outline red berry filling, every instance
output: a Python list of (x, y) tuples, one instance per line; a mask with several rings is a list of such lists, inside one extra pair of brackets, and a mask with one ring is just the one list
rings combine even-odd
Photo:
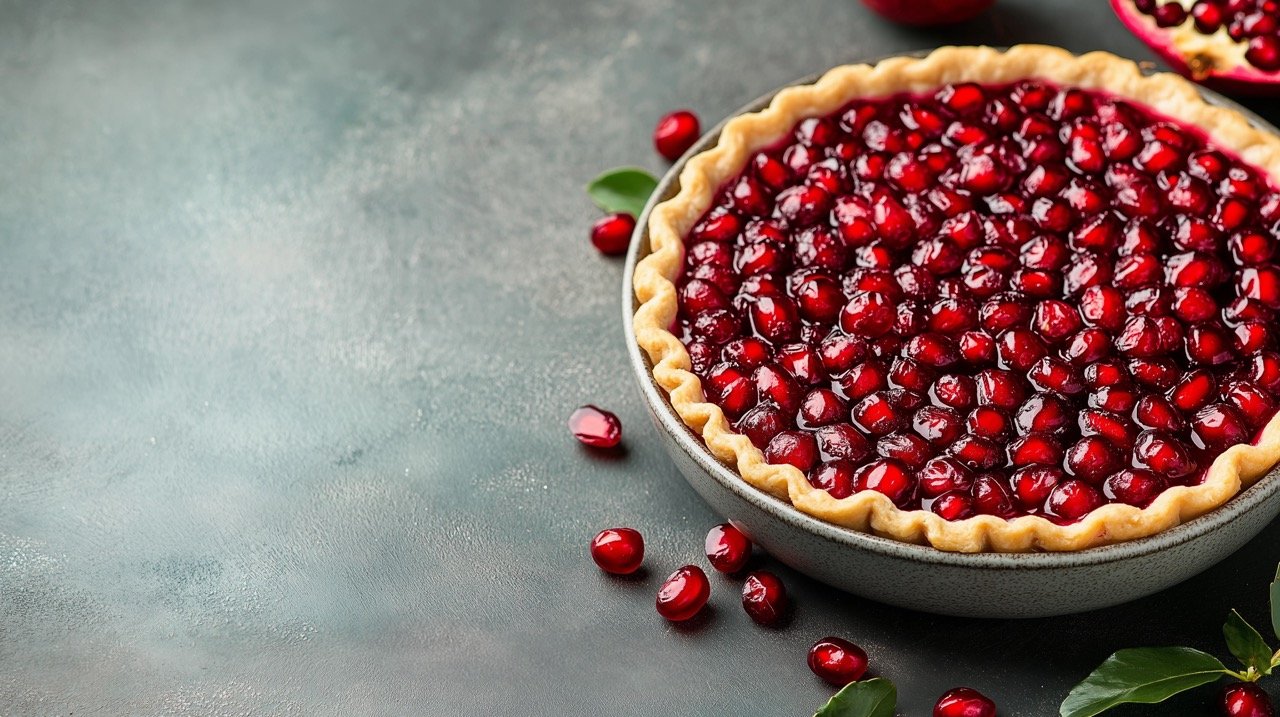
[(756, 154), (688, 233), (676, 326), (708, 396), (772, 463), (793, 465), (835, 498), (876, 489), (904, 509), (924, 509), (955, 521), (975, 515), (1039, 515), (1058, 522), (1075, 521), (1107, 502), (1146, 506), (1167, 487), (1200, 483), (1209, 464), (1228, 446), (1253, 440), (1276, 411), (1280, 362), (1271, 322), (1280, 306), (1280, 268), (1274, 262), (1280, 229), (1280, 195), (1261, 172), (1213, 146), (1203, 134), (1109, 94), (1025, 81), (1004, 86), (950, 85), (933, 94), (855, 100), (830, 116), (803, 120), (786, 139)]

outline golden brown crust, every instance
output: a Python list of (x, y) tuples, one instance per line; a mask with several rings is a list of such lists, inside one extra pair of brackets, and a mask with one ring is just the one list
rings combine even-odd
[(1007, 520), (987, 515), (950, 522), (928, 511), (899, 509), (883, 494), (867, 490), (839, 500), (811, 486), (803, 474), (793, 466), (769, 464), (746, 436), (735, 432), (719, 407), (707, 402), (683, 344), (667, 330), (678, 312), (675, 285), (683, 258), (683, 236), (709, 207), (717, 188), (741, 171), (750, 155), (787, 134), (800, 119), (832, 113), (855, 97), (927, 90), (951, 82), (1003, 83), (1033, 77), (1059, 84), (1107, 91), (1139, 102), (1187, 124), (1209, 129), (1213, 142), (1280, 179), (1280, 138), (1254, 129), (1240, 113), (1207, 104), (1188, 81), (1168, 73), (1144, 77), (1133, 62), (1100, 51), (1077, 57), (1057, 47), (1022, 45), (1003, 52), (983, 47), (943, 47), (922, 58), (894, 58), (875, 64), (835, 67), (812, 85), (790, 87), (778, 93), (766, 109), (734, 118), (725, 125), (716, 146), (690, 159), (680, 174), (680, 193), (654, 207), (649, 219), (650, 253), (635, 266), (634, 291), (639, 304), (634, 321), (637, 340), (652, 361), (655, 380), (668, 392), (672, 406), (688, 426), (700, 433), (714, 456), (736, 468), (749, 485), (790, 501), (799, 510), (835, 524), (948, 551), (971, 552), (1071, 551), (1155, 534), (1218, 507), (1270, 470), (1280, 459), (1280, 416), (1269, 421), (1256, 445), (1236, 445), (1217, 457), (1201, 486), (1168, 488), (1147, 509), (1109, 503), (1071, 525), (1057, 525), (1041, 517), (1027, 516)]

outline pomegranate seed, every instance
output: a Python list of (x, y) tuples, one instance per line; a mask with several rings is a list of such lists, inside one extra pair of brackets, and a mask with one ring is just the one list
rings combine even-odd
[(751, 556), (752, 545), (748, 538), (737, 527), (725, 522), (710, 529), (705, 540), (705, 554), (712, 567), (722, 573), (731, 574), (740, 571)]
[(933, 717), (996, 717), (996, 706), (992, 701), (974, 689), (963, 687), (958, 687), (948, 691), (941, 696), (935, 706), (933, 712)]
[(981, 475), (974, 480), (972, 491), (974, 510), (979, 514), (1005, 517), (1011, 514), (1012, 508), (1011, 500), (1007, 490), (1000, 480), (991, 475)]
[(697, 140), (700, 134), (700, 126), (697, 116), (686, 110), (679, 110), (670, 113), (661, 118), (654, 130), (653, 141), (655, 148), (659, 154), (672, 163), (685, 153)]
[(614, 213), (602, 217), (593, 224), (590, 235), (591, 241), (597, 250), (603, 254), (612, 256), (626, 253), (637, 222), (634, 217), (627, 213)]
[(1213, 404), (1197, 412), (1191, 422), (1191, 435), (1193, 443), (1200, 449), (1214, 449), (1219, 451), (1248, 440), (1247, 422), (1237, 409), (1232, 406), (1224, 404)]
[(1196, 471), (1196, 465), (1186, 447), (1176, 440), (1161, 435), (1151, 431), (1146, 431), (1139, 435), (1133, 454), (1133, 464), (1140, 468), (1147, 468), (1156, 473), (1174, 479), (1183, 478), (1190, 475)]
[(595, 448), (614, 448), (620, 443), (622, 435), (622, 426), (616, 415), (592, 405), (585, 405), (575, 410), (569, 417), (569, 427), (575, 438), (585, 445)]
[(817, 641), (810, 649), (808, 655), (808, 664), (813, 673), (829, 684), (838, 687), (842, 687), (861, 678), (867, 670), (868, 660), (866, 653), (859, 647), (848, 641), (838, 637), (828, 636)]
[(765, 571), (757, 571), (748, 575), (744, 582), (742, 592), (742, 604), (744, 609), (754, 622), (763, 626), (774, 626), (780, 623), (785, 615), (787, 596), (784, 584), (772, 573)]
[(764, 450), (764, 455), (767, 462), (774, 465), (785, 464), (791, 465), (806, 473), (818, 462), (818, 451), (816, 439), (812, 433), (801, 431), (782, 431), (772, 438)]
[(590, 550), (592, 559), (601, 569), (610, 574), (625, 575), (635, 572), (642, 563), (644, 551), (643, 536), (637, 531), (630, 528), (612, 528), (600, 531), (591, 541)]
[(1091, 483), (1099, 482), (1110, 473), (1120, 467), (1121, 463), (1118, 453), (1108, 442), (1098, 436), (1084, 437), (1067, 451), (1064, 463), (1067, 472), (1076, 477)]
[(1111, 501), (1145, 508), (1161, 492), (1167, 488), (1167, 483), (1152, 472), (1143, 470), (1122, 470), (1108, 477), (1103, 484), (1103, 495)]
[[(1249, 682), (1230, 683), (1223, 689), (1221, 697), (1222, 712), (1225, 717), (1274, 717), (1275, 712), (1270, 697), (1257, 683)], [(1279, 63), (1276, 69), (1280, 69)]]
[(915, 487), (914, 481), (905, 465), (893, 459), (879, 459), (864, 466), (855, 473), (853, 482), (855, 491), (874, 490), (887, 496), (894, 503), (901, 504), (911, 497)]
[(702, 609), (710, 596), (710, 583), (702, 569), (694, 565), (686, 565), (673, 572), (662, 584), (656, 597), (656, 609), (661, 616), (672, 622), (682, 622), (694, 618)]
[(1060, 469), (1048, 466), (1032, 466), (1016, 470), (1010, 477), (1015, 499), (1026, 510), (1035, 510), (1043, 506), (1053, 488), (1063, 480), (1063, 474)]
[(1099, 507), (1103, 504), (1103, 497), (1097, 490), (1085, 482), (1077, 480), (1069, 480), (1060, 484), (1053, 489), (1046, 504), (1046, 509), (1054, 515), (1066, 520), (1075, 520), (1080, 518)]
[(854, 491), (853, 481), (854, 475), (853, 464), (847, 460), (838, 459), (824, 463), (810, 473), (808, 478), (810, 483), (814, 488), (827, 491), (832, 498), (841, 499), (850, 496)]

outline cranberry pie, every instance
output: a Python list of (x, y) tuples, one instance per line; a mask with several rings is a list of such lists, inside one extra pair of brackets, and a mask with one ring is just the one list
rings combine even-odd
[(714, 147), (687, 161), (677, 195), (653, 208), (649, 225), (651, 252), (635, 268), (636, 334), (675, 410), (746, 482), (830, 523), (951, 551), (1075, 550), (1150, 535), (1215, 509), (1272, 468), (1280, 457), (1280, 362), (1274, 318), (1279, 307), (1280, 139), (1253, 128), (1240, 113), (1207, 104), (1191, 84), (1173, 75), (1144, 76), (1133, 63), (1102, 52), (1076, 56), (1052, 47), (1021, 46), (1005, 51), (951, 46), (924, 56), (833, 69), (815, 84), (780, 91), (767, 109), (729, 120)]

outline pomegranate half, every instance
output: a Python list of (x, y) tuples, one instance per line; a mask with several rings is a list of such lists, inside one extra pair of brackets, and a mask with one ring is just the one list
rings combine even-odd
[(1280, 3), (1275, 0), (1110, 0), (1112, 8), (1127, 28), (1157, 53), (1179, 73), (1206, 86), (1230, 93), (1256, 95), (1280, 94)]

